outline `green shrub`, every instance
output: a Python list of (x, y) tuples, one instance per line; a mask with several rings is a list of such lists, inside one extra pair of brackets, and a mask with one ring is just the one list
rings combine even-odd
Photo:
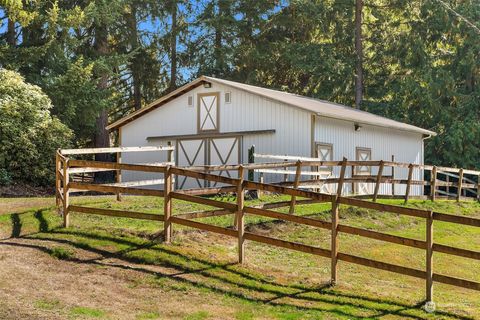
[(48, 185), (54, 180), (54, 166), (55, 150), (69, 145), (72, 135), (72, 131), (49, 113), (52, 106), (50, 99), (39, 87), (25, 82), (22, 76), (15, 72), (0, 68), (0, 169), (10, 174), (10, 180), (27, 182), (37, 185)]
[(0, 168), (0, 186), (5, 186), (11, 184), (12, 180), (12, 178), (10, 174), (6, 169), (2, 168)]

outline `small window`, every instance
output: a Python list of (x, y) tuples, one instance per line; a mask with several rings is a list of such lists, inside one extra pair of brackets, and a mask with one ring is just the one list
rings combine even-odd
[[(332, 161), (333, 159), (333, 145), (328, 143), (322, 143), (316, 142), (316, 157), (321, 161)], [(334, 168), (330, 166), (323, 166), (318, 168), (320, 172), (321, 171), (327, 171), (331, 172)]]
[[(372, 152), (370, 148), (357, 147), (356, 150), (356, 160), (359, 161), (371, 161), (372, 159)], [(356, 166), (356, 174), (363, 175), (371, 175), (372, 168), (369, 166)]]
[(193, 107), (193, 96), (188, 96), (188, 105), (189, 107)]
[(226, 92), (225, 95), (225, 103), (231, 103), (231, 92)]

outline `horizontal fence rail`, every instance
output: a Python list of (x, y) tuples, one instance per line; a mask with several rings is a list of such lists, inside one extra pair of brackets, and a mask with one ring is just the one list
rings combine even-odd
[[(369, 160), (361, 161), (321, 161), (317, 158), (297, 156), (254, 153), (253, 146), (250, 150), (250, 163), (244, 167), (259, 175), (259, 181), (263, 182), (265, 174), (276, 176), (282, 176), (283, 180), (276, 183), (281, 185), (294, 186), (296, 180), (298, 187), (309, 189), (317, 189), (322, 190), (329, 185), (333, 187), (342, 179), (343, 183), (350, 183), (352, 195), (360, 195), (354, 189), (360, 189), (359, 184), (369, 184), (374, 186), (371, 196), (375, 202), (379, 196), (385, 197), (385, 194), (379, 194), (381, 184), (391, 184), (391, 198), (403, 197), (406, 203), (411, 197), (425, 197), (423, 196), (411, 196), (411, 190), (413, 186), (430, 188), (429, 196), (431, 200), (441, 197), (461, 199), (475, 198), (480, 202), (480, 171), (412, 163), (405, 163), (393, 161), (373, 161)], [(351, 169), (349, 176), (340, 177), (334, 169), (343, 165)], [(355, 171), (361, 167), (368, 167), (371, 173), (372, 168), (377, 168), (377, 175), (361, 174)], [(408, 169), (408, 176), (400, 179), (395, 177), (395, 169)], [(414, 171), (422, 177), (426, 171), (430, 173), (430, 180), (417, 180), (413, 178)], [(405, 185), (405, 195), (399, 195), (394, 189), (399, 185)], [(277, 160), (277, 163), (255, 163), (255, 159)], [(385, 168), (389, 169), (391, 175), (384, 175)], [(450, 188), (454, 188), (455, 193), (450, 192)], [(303, 180), (299, 177), (311, 177)], [(292, 170), (295, 166), (298, 170)], [(288, 177), (292, 177), (291, 182)]]
[(92, 154), (111, 153), (124, 152), (122, 153), (131, 152), (141, 152), (164, 151), (173, 151), (175, 147), (169, 146), (146, 146), (142, 147), (122, 147), (102, 148), (68, 149), (63, 149), (59, 151), (63, 155), (71, 155)]
[[(69, 212), (158, 221), (163, 221), (165, 241), (170, 243), (174, 224), (212, 232), (238, 239), (238, 262), (245, 262), (245, 251), (244, 244), (246, 240), (324, 257), (331, 260), (331, 280), (334, 285), (338, 280), (337, 262), (341, 261), (401, 274), (426, 280), (426, 301), (432, 301), (433, 283), (437, 282), (480, 291), (480, 283), (472, 281), (439, 274), (433, 272), (433, 252), (437, 252), (480, 261), (480, 252), (474, 251), (434, 242), (433, 223), (438, 221), (480, 228), (480, 219), (396, 205), (380, 203), (364, 199), (342, 196), (343, 185), (352, 181), (367, 181), (375, 184), (401, 181), (407, 182), (408, 186), (415, 184), (411, 177), (413, 165), (408, 164), (409, 178), (405, 180), (382, 175), (381, 170), (378, 175), (346, 177), (345, 170), (353, 165), (358, 166), (405, 166), (394, 162), (378, 161), (310, 161), (312, 158), (286, 158), (282, 156), (277, 160), (296, 160), (296, 162), (260, 163), (237, 165), (178, 167), (171, 165), (173, 159), (169, 158), (167, 162), (158, 164), (132, 164), (70, 159), (64, 155), (88, 153), (66, 151), (56, 153), (56, 182), (57, 206), (63, 215), (65, 228), (69, 226)], [(343, 205), (412, 217), (426, 221), (426, 239), (413, 239), (347, 225), (340, 222), (338, 208)], [(406, 246), (425, 251), (426, 257), (424, 270), (379, 261), (338, 251), (340, 233)], [(246, 216), (258, 216), (290, 222), (330, 231), (332, 241), (329, 249), (279, 239), (246, 231), (244, 220)], [(70, 192), (79, 190), (84, 191), (115, 194), (127, 194), (160, 197), (164, 198), (163, 214), (158, 214), (71, 205), (69, 201)], [(71, 181), (70, 176), (78, 173), (82, 170), (98, 170), (135, 171), (162, 175), (158, 178), (131, 182), (99, 183), (90, 183)], [(305, 190), (299, 178), (302, 173), (302, 168), (313, 165), (328, 166), (340, 166), (340, 175), (330, 182), (336, 184), (336, 192), (326, 193)], [(314, 203), (331, 203), (331, 221), (325, 221), (315, 218), (295, 215), (295, 208), (300, 205), (308, 205)], [(244, 170), (265, 170), (264, 173), (295, 174), (295, 180), (275, 184), (254, 181), (244, 178)], [(255, 205), (244, 205), (244, 193), (251, 190), (261, 193), (270, 192), (289, 196), (291, 200)], [(180, 177), (188, 177), (223, 184), (222, 186), (180, 190), (174, 190), (174, 180)], [(214, 208), (172, 215), (173, 201), (180, 200)], [(233, 226), (228, 228), (213, 225), (194, 220), (204, 218), (229, 215), (233, 217)], [(235, 192), (236, 196), (235, 203), (213, 199), (204, 196)], [(232, 178), (213, 173), (214, 171), (238, 170), (238, 178)], [(289, 206), (289, 214), (271, 210)], [(171, 154), (172, 149), (168, 147), (149, 151), (165, 151)], [(140, 188), (154, 185), (163, 186), (163, 190), (156, 188)], [(443, 184), (433, 181), (421, 181), (439, 186)], [(432, 171), (439, 173), (440, 167), (431, 167)], [(295, 166), (296, 170), (276, 169)], [(446, 185), (457, 185), (461, 182), (450, 182)], [(467, 186), (471, 189), (472, 181), (468, 180)], [(309, 177), (319, 174), (310, 171)], [(408, 200), (408, 187), (405, 199)], [(272, 155), (255, 155), (260, 157)], [(429, 166), (422, 165), (423, 170)]]

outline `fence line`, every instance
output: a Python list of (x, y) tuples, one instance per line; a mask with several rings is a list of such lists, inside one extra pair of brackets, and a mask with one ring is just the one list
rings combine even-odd
[[(344, 159), (339, 162), (341, 168), (337, 183), (337, 189), (335, 195), (301, 189), (300, 179), (301, 169), (307, 162), (296, 160), (295, 180), (291, 187), (274, 184), (244, 180), (244, 171), (260, 164), (234, 166), (239, 172), (239, 178), (231, 178), (207, 172), (215, 171), (206, 169), (201, 172), (198, 167), (184, 168), (168, 165), (139, 165), (120, 163), (112, 163), (70, 159), (58, 152), (56, 158), (56, 179), (57, 205), (63, 214), (65, 227), (69, 226), (69, 212), (151, 220), (164, 222), (164, 234), (166, 243), (170, 242), (173, 234), (173, 225), (177, 224), (230, 236), (238, 239), (238, 260), (241, 264), (246, 260), (245, 241), (248, 240), (325, 257), (331, 259), (331, 284), (338, 282), (338, 271), (337, 262), (342, 261), (411, 276), (425, 280), (427, 301), (432, 301), (433, 283), (438, 282), (470, 289), (480, 290), (480, 283), (472, 281), (434, 273), (433, 257), (434, 251), (480, 261), (480, 252), (455, 247), (434, 242), (434, 222), (439, 221), (476, 227), (480, 227), (480, 219), (369, 201), (341, 195), (343, 184), (349, 181), (346, 177), (346, 169), (353, 163)], [(344, 205), (410, 216), (426, 220), (426, 235), (424, 240), (413, 239), (345, 225), (339, 223), (338, 207)], [(339, 232), (416, 248), (426, 252), (425, 270), (421, 270), (365, 258), (345, 253), (339, 251)], [(329, 249), (274, 238), (245, 231), (245, 218), (248, 214), (283, 220), (331, 231), (331, 244)], [(69, 205), (69, 195), (72, 189), (117, 194), (121, 193), (164, 197), (163, 215), (131, 211), (106, 209)], [(86, 168), (123, 170), (132, 170), (163, 174), (164, 190), (139, 188), (123, 185), (84, 183), (70, 181), (71, 169)], [(295, 206), (323, 202), (331, 204), (331, 221), (327, 221), (294, 215)], [(244, 196), (247, 190), (258, 190), (262, 192), (272, 192), (290, 196), (290, 200), (258, 206), (245, 205)], [(173, 177), (188, 177), (227, 184), (221, 187), (180, 190), (173, 190)], [(216, 208), (208, 210), (172, 215), (172, 202), (178, 200), (196, 203)], [(221, 227), (193, 220), (220, 215), (234, 215), (234, 229)], [(237, 193), (236, 203), (215, 200), (201, 196), (215, 194), (221, 192)], [(374, 179), (377, 186), (383, 181), (382, 169), (377, 174), (368, 179)], [(281, 213), (270, 209), (289, 206), (289, 213)], [(378, 162), (380, 167), (388, 166), (388, 162)], [(215, 166), (215, 170), (226, 166)], [(356, 165), (366, 163), (355, 161)], [(268, 164), (271, 168), (278, 164)], [(413, 184), (409, 175), (409, 185)], [(378, 186), (375, 192), (378, 196)], [(408, 192), (404, 198), (408, 199)]]
[[(343, 177), (343, 182), (352, 184), (352, 190), (355, 184), (362, 183), (369, 183), (374, 184), (374, 190), (371, 195), (374, 202), (379, 198), (380, 185), (391, 183), (392, 197), (395, 197), (395, 184), (406, 184), (404, 198), (406, 203), (411, 197), (411, 187), (415, 185), (418, 186), (430, 186), (430, 193), (429, 197), (433, 202), (437, 197), (437, 193), (442, 194), (448, 197), (452, 195), (459, 201), (462, 197), (462, 193), (467, 191), (474, 195), (480, 202), (480, 171), (457, 168), (443, 167), (419, 164), (379, 160), (381, 161), (367, 161), (347, 161), (347, 166), (351, 167), (351, 177)], [(294, 186), (295, 182), (287, 181), (288, 176), (294, 176), (294, 181), (298, 181), (300, 176), (305, 176), (316, 177), (315, 179), (305, 180), (301, 180), (297, 185), (303, 188), (317, 189), (327, 185), (335, 184), (339, 183), (339, 177), (331, 177), (331, 174), (326, 177), (321, 177), (333, 172), (333, 167), (340, 167), (343, 161), (320, 161), (316, 158), (303, 157), (299, 156), (265, 154), (255, 153), (253, 147), (248, 151), (252, 154), (251, 161), (246, 167), (254, 172), (259, 173), (259, 182), (264, 180), (264, 174), (272, 174), (283, 175), (284, 179), (277, 184), (290, 185)], [(360, 166), (378, 167), (377, 175), (365, 175), (355, 174), (355, 168)], [(430, 171), (430, 181), (420, 180), (413, 180), (413, 173), (414, 169)], [(408, 168), (408, 179), (395, 179), (394, 168)], [(301, 167), (317, 168), (316, 171), (289, 170), (287, 169), (298, 165), (299, 160)], [(458, 182), (442, 181), (437, 178), (439, 174), (458, 178)], [(283, 162), (269, 163), (255, 163), (255, 158), (264, 159), (283, 160)], [(440, 187), (453, 187), (457, 189), (456, 195), (448, 192), (441, 190)], [(383, 175), (384, 167), (391, 168), (391, 175)], [(466, 173), (477, 177), (477, 183), (471, 178), (465, 177)], [(216, 167), (211, 167), (207, 170), (216, 170)], [(297, 160), (297, 162), (292, 162), (292, 160)], [(230, 168), (234, 171), (234, 166)], [(458, 172), (458, 176), (454, 174)]]

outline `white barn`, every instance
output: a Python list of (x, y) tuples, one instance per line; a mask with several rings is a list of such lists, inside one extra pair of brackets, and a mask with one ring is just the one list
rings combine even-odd
[[(124, 147), (139, 146), (166, 145), (170, 142), (176, 147), (175, 162), (179, 166), (247, 163), (248, 148), (254, 144), (257, 153), (317, 157), (323, 160), (340, 160), (344, 157), (350, 160), (392, 160), (411, 163), (423, 164), (424, 154), (424, 140), (436, 134), (431, 131), (345, 106), (312, 98), (210, 77), (202, 76), (133, 113), (109, 125), (106, 129), (113, 130), (118, 129), (120, 145)], [(131, 163), (161, 162), (166, 160), (166, 154), (142, 153), (127, 153), (122, 156), (122, 162)], [(121, 176), (124, 181), (146, 179), (138, 173), (126, 172)], [(395, 177), (401, 179), (407, 177), (407, 170), (396, 169)], [(386, 184), (379, 189), (381, 194), (391, 194), (391, 186)], [(411, 189), (411, 195), (421, 195), (424, 188), (417, 186)], [(404, 194), (405, 186), (398, 185), (395, 189), (396, 194)], [(420, 179), (423, 172), (416, 170), (413, 179)], [(193, 187), (196, 182), (190, 181), (182, 187)]]

